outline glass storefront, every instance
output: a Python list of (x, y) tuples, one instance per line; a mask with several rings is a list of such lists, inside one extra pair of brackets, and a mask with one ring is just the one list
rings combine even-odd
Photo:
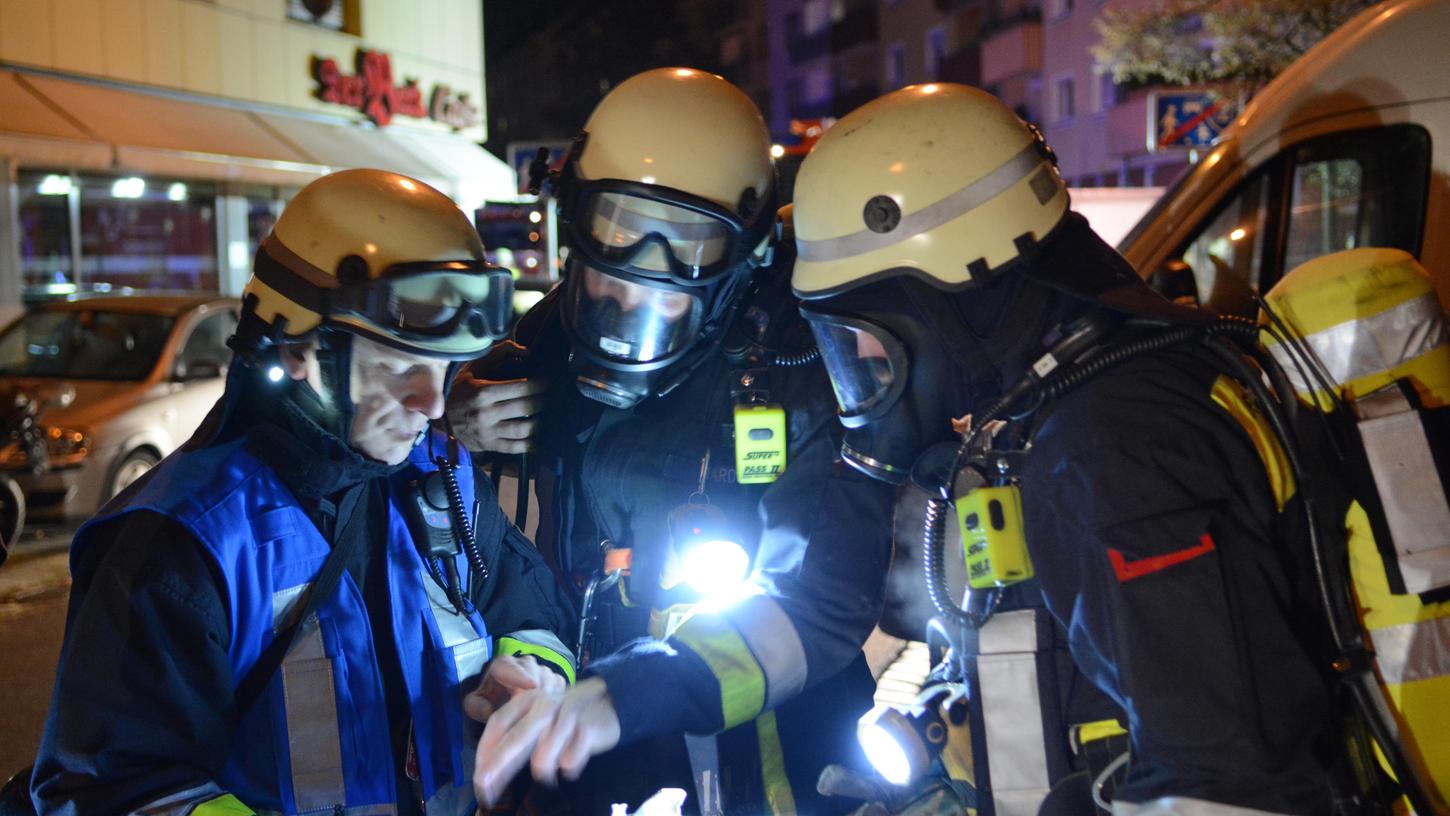
[(215, 292), (219, 288), (216, 214), (217, 190), (214, 184), (152, 177), (84, 175), (27, 170), (18, 174), (21, 266), (26, 301), (74, 294), (143, 291)]

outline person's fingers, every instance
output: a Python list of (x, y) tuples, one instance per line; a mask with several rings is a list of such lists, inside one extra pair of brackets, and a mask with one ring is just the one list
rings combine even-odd
[(540, 736), (529, 759), (532, 776), (538, 781), (551, 786), (556, 785), (559, 766), (559, 758), (566, 745), (575, 739), (577, 728), (577, 717), (574, 711), (566, 705), (555, 714), (553, 720)]
[(514, 440), (525, 441), (532, 437), (539, 427), (539, 419), (512, 419), (498, 422), (494, 427), (494, 432), (500, 441), (510, 441)]
[(495, 453), (506, 454), (516, 454), (529, 453), (533, 451), (533, 444), (532, 439), (510, 440), (496, 438), (488, 443), (487, 449)]
[(525, 379), (498, 381), (476, 381), (477, 389), (471, 399), (474, 408), (485, 408), (509, 401), (521, 399), (541, 394), (548, 389), (548, 381), (542, 378), (530, 378)]
[(490, 661), (485, 677), (485, 682), (490, 679), (503, 686), (511, 692), (538, 687), (537, 663), (531, 658), (527, 660), (514, 656), (502, 656)]
[(551, 722), (557, 707), (557, 698), (534, 690), (522, 694), (512, 700), (488, 720), (477, 750), (474, 780), (475, 793), (480, 802), (491, 805), (498, 800), (506, 786), (523, 767), (531, 755), (540, 735)]
[(564, 778), (571, 781), (577, 780), (592, 757), (600, 752), (588, 730), (576, 729), (575, 737), (565, 747), (559, 757), (558, 762), (559, 771)]

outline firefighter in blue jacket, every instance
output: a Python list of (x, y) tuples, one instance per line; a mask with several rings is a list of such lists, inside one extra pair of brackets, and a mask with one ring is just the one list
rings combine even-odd
[[(750, 99), (718, 76), (683, 68), (647, 71), (620, 84), (598, 104), (556, 181), (566, 258), (563, 284), (522, 320), (515, 337), (528, 349), (522, 370), (510, 372), (484, 360), (460, 381), (449, 409), (461, 437), (495, 452), (530, 434), (540, 472), (540, 545), (590, 604), (589, 677), (557, 711), (506, 709), (483, 739), (491, 751), (479, 780), (484, 793), (498, 789), (531, 758), (536, 778), (576, 777), (590, 764), (577, 796), (636, 801), (668, 781), (695, 794), (689, 806), (704, 812), (835, 812), (857, 803), (819, 795), (816, 782), (825, 764), (857, 761), (853, 722), (870, 706), (872, 682), (860, 650), (881, 609), (890, 538), (891, 490), (842, 467), (831, 390), (788, 289), (789, 241), (777, 246), (774, 176), (766, 127)], [(691, 608), (706, 583), (746, 574), (730, 602)], [(528, 414), (537, 402), (539, 416), (466, 435), (481, 415)], [(553, 380), (547, 395), (527, 396), (530, 385), (497, 382), (517, 376)], [(614, 584), (609, 579), (627, 548), (630, 574)]]
[(417, 181), (382, 171), (352, 169), (319, 179), (299, 192), (260, 247), (244, 299), (225, 395), (190, 442), (105, 507), (76, 534), (72, 558), (74, 586), (50, 716), (32, 782), (32, 797), (40, 813), (474, 813), (475, 722), (511, 696), (560, 695), (574, 668), (561, 639), (571, 621), (546, 565), (497, 509), (488, 479), (476, 479), (467, 456), (429, 424), (440, 417), (455, 361), (477, 356), (504, 332), (511, 287), (508, 272), (486, 264), (476, 232), (448, 197)]

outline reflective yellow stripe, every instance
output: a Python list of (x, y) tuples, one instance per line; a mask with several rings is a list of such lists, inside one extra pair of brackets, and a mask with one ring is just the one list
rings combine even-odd
[(756, 719), (755, 723), (759, 746), (762, 779), (771, 813), (777, 816), (797, 813), (791, 786), (786, 773), (782, 749), (774, 712), (766, 712)]
[(674, 638), (702, 658), (715, 676), (720, 685), (723, 725), (726, 729), (754, 719), (763, 710), (765, 701), (765, 675), (742, 637), (731, 625), (716, 614), (696, 614), (685, 621), (675, 633)]
[(1128, 733), (1115, 719), (1109, 719), (1082, 724), (1077, 727), (1079, 745), (1116, 736), (1124, 735)]
[(576, 678), (575, 671), (571, 661), (566, 657), (549, 648), (535, 644), (525, 642), (509, 637), (501, 637), (498, 642), (497, 649), (497, 655), (531, 655), (560, 669), (563, 673), (568, 683), (573, 684)]
[[(1348, 553), (1355, 596), (1371, 643), (1376, 651), (1376, 662), (1385, 690), (1404, 728), (1400, 732), (1411, 756), (1418, 758), (1441, 794), (1450, 793), (1450, 740), (1444, 736), (1450, 733), (1450, 674), (1437, 674), (1432, 666), (1416, 665), (1409, 675), (1419, 678), (1397, 682), (1393, 680), (1406, 677), (1410, 661), (1421, 665), (1433, 654), (1442, 668), (1446, 645), (1440, 638), (1450, 614), (1450, 602), (1423, 605), (1415, 594), (1392, 594), (1366, 511), (1356, 502), (1347, 513), (1346, 526), (1349, 534)], [(1407, 632), (1422, 638), (1422, 642), (1392, 646), (1387, 641)]]
[(255, 816), (255, 812), (231, 794), (226, 794), (200, 804), (191, 812), (196, 816)]
[(1277, 510), (1282, 511), (1285, 505), (1295, 492), (1295, 486), (1291, 470), (1278, 440), (1258, 410), (1250, 400), (1242, 385), (1226, 376), (1220, 376), (1212, 386), (1211, 399), (1232, 416), (1246, 432), (1264, 465)]

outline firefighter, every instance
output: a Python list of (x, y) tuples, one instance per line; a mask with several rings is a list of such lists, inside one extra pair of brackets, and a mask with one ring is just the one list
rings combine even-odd
[[(537, 778), (576, 777), (587, 764), (601, 799), (636, 802), (667, 783), (690, 790), (700, 812), (840, 812), (852, 802), (819, 795), (816, 778), (828, 763), (858, 764), (853, 722), (870, 706), (872, 681), (860, 650), (880, 611), (889, 547), (890, 490), (838, 465), (839, 434), (829, 385), (788, 289), (789, 244), (776, 241), (775, 179), (766, 127), (750, 99), (721, 78), (684, 67), (646, 71), (618, 85), (597, 106), (555, 183), (566, 255), (563, 282), (522, 320), (515, 337), (528, 353), (521, 370), (485, 360), (461, 380), (450, 411), (465, 440), (481, 413), (502, 408), (495, 382), (524, 373), (531, 381), (552, 380), (541, 414), (507, 434), (473, 438), (474, 445), (499, 451), (511, 436), (533, 435), (544, 517), (538, 537), (589, 610), (588, 674), (551, 717), (517, 717), (515, 708), (502, 711), (483, 740), (492, 756), (480, 782), (494, 792), (528, 760)], [(514, 414), (528, 413), (527, 386), (513, 385)], [(615, 584), (609, 578), (627, 549), (630, 573)], [(709, 608), (694, 607), (705, 591), (714, 593)], [(589, 761), (617, 744), (626, 748)]]
[[(1206, 332), (1215, 316), (1163, 300), (1069, 206), (1068, 191), (1040, 134), (989, 93), (938, 82), (894, 91), (842, 119), (816, 144), (797, 177), (795, 211), (798, 258), (792, 282), (816, 335), (848, 426), (842, 454), (853, 464), (879, 478), (900, 482), (935, 443), (957, 444), (955, 431), (994, 413), (1012, 421), (997, 434), (1027, 453), (1011, 475), (1019, 485), (1026, 545), (1047, 607), (1064, 629), (1077, 667), (1125, 711), (1132, 751), (1111, 805), (1115, 814), (1321, 814), (1330, 805), (1330, 773), (1318, 751), (1333, 719), (1314, 626), (1313, 582), (1283, 530), (1295, 480), (1269, 463), (1282, 460), (1230, 352), (1217, 343), (1154, 344), (1166, 325)], [(1090, 374), (1051, 400), (1034, 386), (1077, 363)], [(1017, 791), (1016, 807), (1046, 797), (1040, 788)], [(992, 790), (998, 813), (1012, 804)]]
[(429, 425), (442, 417), (446, 387), (460, 360), (476, 357), (504, 333), (512, 286), (507, 271), (487, 264), (474, 228), (447, 197), (418, 181), (383, 171), (350, 169), (304, 186), (260, 245), (244, 298), (225, 394), (192, 439), (81, 527), (72, 546), (74, 585), (52, 706), (31, 788), (40, 813), (475, 813), (471, 780), (480, 719), (512, 695), (558, 694), (574, 671), (565, 637), (572, 623), (546, 564), (499, 511), (488, 480), (475, 478), (467, 454)]

